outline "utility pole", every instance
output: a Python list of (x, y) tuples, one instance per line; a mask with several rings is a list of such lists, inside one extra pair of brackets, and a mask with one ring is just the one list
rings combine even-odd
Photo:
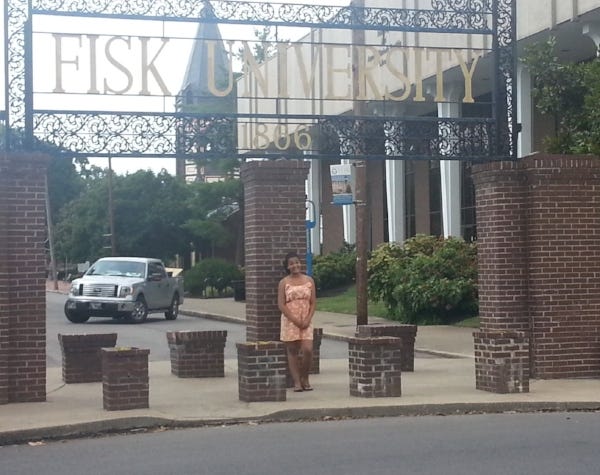
[(113, 173), (112, 168), (112, 162), (110, 154), (108, 157), (108, 187), (109, 209), (109, 219), (111, 251), (111, 256), (116, 256), (116, 242), (114, 220), (113, 186), (112, 177)]
[(50, 264), (51, 276), (53, 283), (53, 289), (58, 291), (58, 285), (57, 272), (54, 248), (53, 239), (53, 231), (51, 209), (49, 196), (48, 181), (48, 177), (46, 172), (45, 179), (45, 185), (46, 191), (45, 195), (46, 215), (47, 225), (48, 243), (50, 258)]
[[(366, 159), (354, 160), (355, 172), (355, 202), (356, 224), (356, 249), (357, 253), (356, 270), (356, 287), (357, 293), (356, 308), (357, 314), (356, 325), (368, 325), (367, 269), (367, 226), (368, 222), (367, 203), (367, 182)], [(353, 95), (353, 113), (355, 117), (363, 117), (365, 112), (364, 102), (357, 99), (360, 91), (359, 64), (364, 71), (364, 49), (360, 47), (365, 45), (365, 30), (360, 28), (352, 29), (352, 73)], [(365, 151), (364, 135), (362, 133), (362, 120), (356, 120), (358, 146), (356, 152), (364, 157)], [(356, 8), (356, 16), (363, 16), (364, 0), (353, 0), (351, 6)]]

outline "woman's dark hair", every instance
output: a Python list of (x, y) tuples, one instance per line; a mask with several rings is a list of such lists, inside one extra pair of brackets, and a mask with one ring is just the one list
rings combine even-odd
[(283, 267), (287, 274), (291, 273), (290, 272), (288, 268), (288, 263), (289, 259), (294, 258), (298, 258), (299, 260), (299, 255), (295, 252), (291, 251), (293, 252), (288, 252), (285, 256), (283, 262)]

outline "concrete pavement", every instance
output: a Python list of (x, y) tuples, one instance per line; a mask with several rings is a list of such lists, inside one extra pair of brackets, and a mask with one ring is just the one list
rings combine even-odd
[[(0, 445), (22, 442), (83, 436), (105, 432), (151, 430), (169, 427), (178, 427), (344, 417), (363, 417), (426, 414), (447, 414), (489, 412), (550, 410), (600, 410), (600, 380), (531, 380), (529, 393), (500, 395), (475, 390), (472, 330), (443, 326), (433, 327), (419, 327), (416, 340), (415, 371), (402, 373), (402, 396), (391, 398), (359, 398), (349, 396), (348, 359), (321, 359), (321, 373), (310, 377), (315, 391), (300, 393), (288, 392), (286, 402), (244, 403), (238, 399), (237, 360), (225, 360), (225, 378), (181, 379), (170, 374), (170, 361), (151, 362), (149, 366), (150, 386), (149, 408), (125, 411), (104, 411), (102, 403), (102, 383), (63, 384), (61, 368), (47, 368), (47, 401), (42, 403), (24, 403), (0, 405)], [(187, 299), (181, 313), (244, 323), (245, 305), (231, 299)], [(317, 312), (315, 319), (316, 326), (323, 328), (325, 337), (343, 339), (354, 334), (355, 316)], [(371, 324), (382, 320), (370, 317)]]

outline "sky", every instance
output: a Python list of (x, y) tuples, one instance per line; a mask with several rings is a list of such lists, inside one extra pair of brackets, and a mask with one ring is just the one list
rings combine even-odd
[[(183, 83), (197, 25), (192, 22), (176, 22), (170, 23), (113, 19), (102, 20), (68, 17), (43, 17), (35, 15), (33, 27), (34, 34), (33, 47), (34, 107), (38, 109), (75, 110), (120, 110), (158, 112), (163, 111), (170, 112), (174, 110), (175, 97)], [(112, 168), (117, 173), (122, 174), (149, 169), (157, 173), (164, 169), (171, 174), (175, 174), (175, 160), (168, 158), (127, 158), (113, 157)], [(133, 65), (139, 63), (144, 45), (151, 57), (156, 54), (156, 75), (149, 75), (144, 95), (139, 93), (144, 87)], [(223, 39), (250, 40), (255, 39), (253, 26), (219, 25)], [(309, 30), (297, 28), (279, 28), (279, 37), (293, 40), (305, 35)], [(291, 0), (286, 3), (322, 4), (336, 6), (349, 4), (349, 0)], [(104, 51), (109, 39), (113, 58), (131, 70), (130, 78), (123, 69), (111, 64)], [(90, 158), (91, 163), (104, 168), (108, 166), (108, 158)], [(63, 64), (58, 72), (56, 56), (59, 42)], [(160, 36), (169, 37), (169, 44), (162, 45)], [(86, 92), (91, 89), (97, 89), (100, 93), (91, 95)], [(0, 108), (4, 110), (4, 93), (0, 98)], [(4, 70), (0, 74), (1, 82), (4, 88)], [(2, 20), (0, 24), (0, 35), (4, 36)], [(140, 37), (150, 38), (145, 45)], [(57, 89), (65, 90), (64, 94), (57, 93)], [(121, 38), (131, 37), (129, 43)], [(4, 52), (0, 51), (0, 58), (4, 59)]]

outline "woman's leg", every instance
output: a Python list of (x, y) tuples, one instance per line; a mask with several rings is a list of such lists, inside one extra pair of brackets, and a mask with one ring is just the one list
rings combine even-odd
[(298, 341), (288, 341), (290, 342), (285, 342), (287, 354), (289, 370), (294, 384), (294, 390), (302, 390), (299, 353), (301, 343)]
[(313, 339), (309, 340), (301, 340), (300, 345), (301, 350), (302, 354), (300, 374), (300, 379), (303, 389), (307, 390), (312, 389), (309, 382), (309, 373), (312, 366), (313, 352)]

